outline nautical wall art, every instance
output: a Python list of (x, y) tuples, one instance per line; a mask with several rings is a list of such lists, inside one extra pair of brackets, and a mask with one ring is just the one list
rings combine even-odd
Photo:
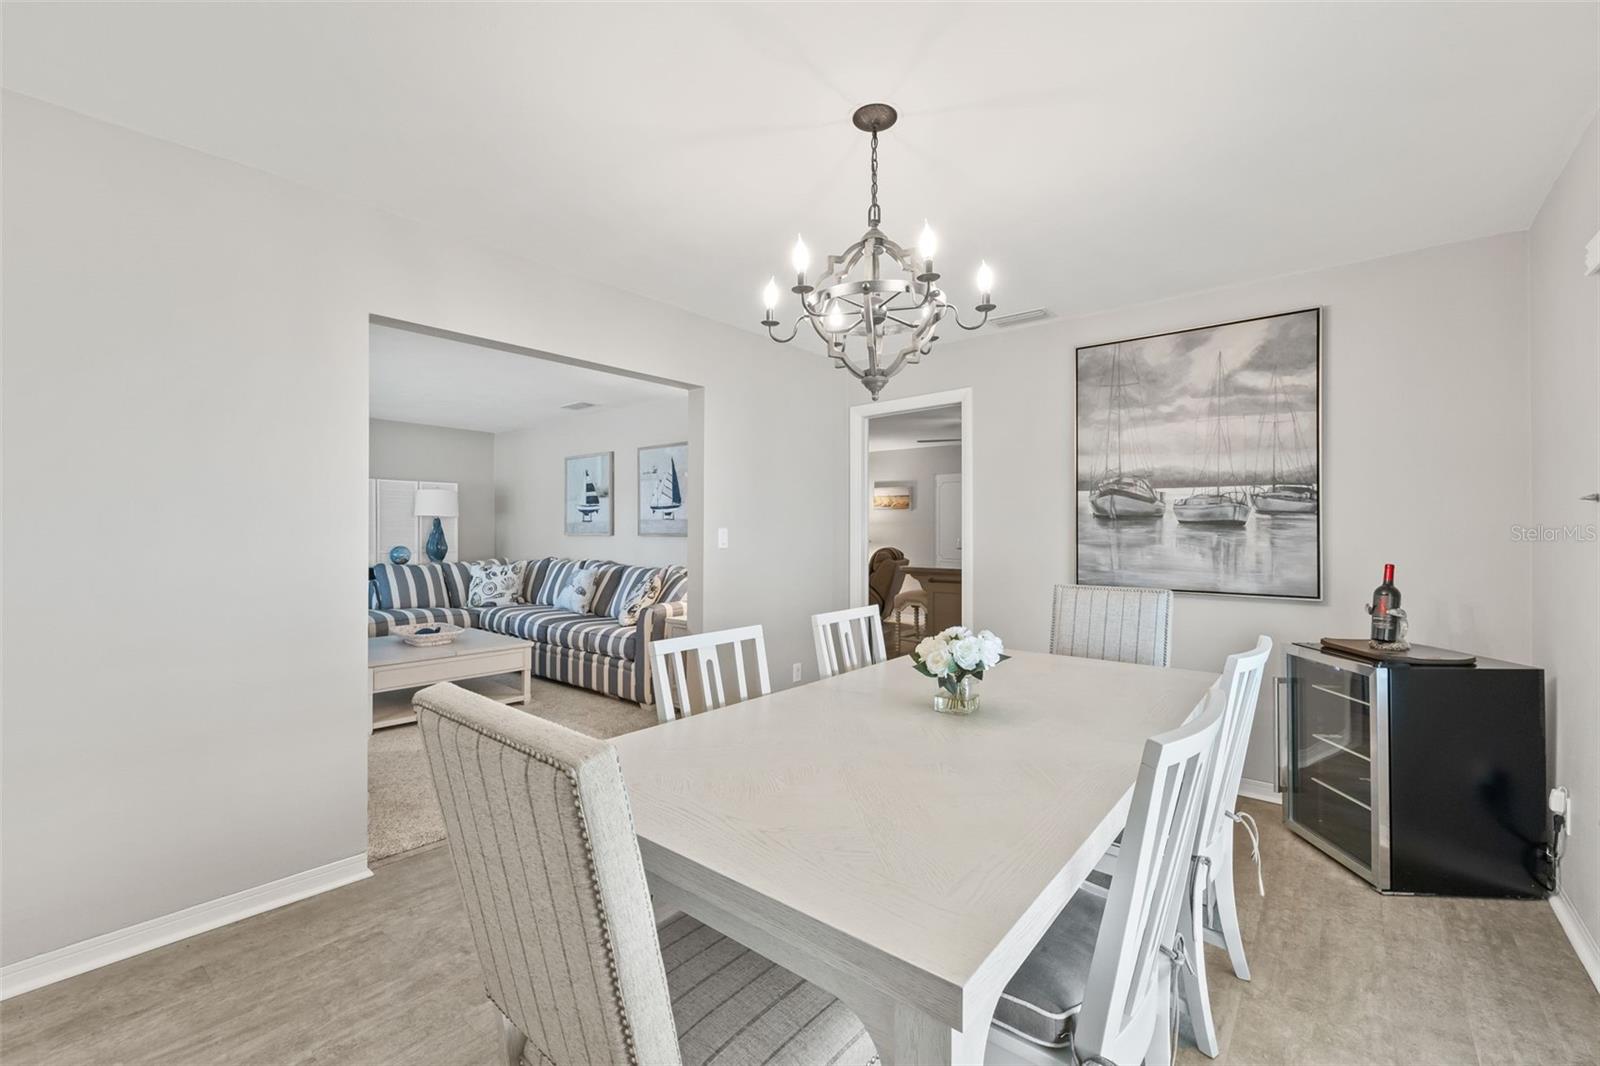
[(568, 457), (565, 462), (565, 493), (564, 528), (567, 535), (609, 535), (613, 534), (612, 452)]
[(1164, 588), (1182, 592), (1312, 599), (1321, 598), (1320, 399), (1320, 309), (1309, 309), (1076, 349), (1076, 579), (1079, 583)]
[(638, 531), (639, 535), (687, 536), (686, 483), (687, 443), (678, 443), (638, 448)]

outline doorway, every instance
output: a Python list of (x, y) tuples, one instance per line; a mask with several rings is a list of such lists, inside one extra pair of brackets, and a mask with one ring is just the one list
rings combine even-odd
[(972, 625), (974, 593), (972, 431), (971, 389), (852, 406), (850, 414), (850, 519), (849, 584), (852, 604), (879, 606), (884, 623), (885, 642), (891, 656), (910, 652), (919, 638), (954, 625)]

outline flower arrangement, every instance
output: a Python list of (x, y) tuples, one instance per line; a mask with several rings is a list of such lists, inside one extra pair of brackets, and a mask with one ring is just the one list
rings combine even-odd
[(936, 709), (953, 713), (969, 713), (977, 707), (976, 682), (982, 679), (986, 671), (1007, 659), (1001, 639), (990, 631), (984, 630), (975, 634), (965, 627), (956, 626), (924, 639), (918, 643), (911, 656), (914, 667), (918, 672), (937, 681), (941, 690), (935, 701)]

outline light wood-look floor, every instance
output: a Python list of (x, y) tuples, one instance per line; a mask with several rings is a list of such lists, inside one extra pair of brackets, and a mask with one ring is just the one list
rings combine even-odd
[[(0, 1003), (0, 1059), (8, 1066), (39, 1063), (494, 1064), (501, 1061), (496, 1011), (483, 999), (479, 972), (447, 850), (441, 844), (377, 864), (374, 878)], [(1237, 882), (1253, 982), (1237, 982), (1213, 948), (1210, 962), (1223, 1063), (1563, 1064), (1600, 1062), (1600, 1001), (1546, 904), (1380, 896), (1281, 828), (1277, 808), (1249, 802), (1264, 831), (1269, 896), (1259, 899), (1241, 846)], [(1180, 1062), (1208, 1062), (1188, 1045)]]

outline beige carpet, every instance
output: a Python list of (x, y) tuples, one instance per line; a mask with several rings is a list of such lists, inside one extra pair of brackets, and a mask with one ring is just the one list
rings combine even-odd
[[(371, 736), (369, 746), (369, 862), (431, 844), (444, 838), (444, 828), (418, 732), (414, 724), (380, 729)], [(657, 723), (655, 711), (565, 685), (534, 679), (532, 713), (594, 737), (609, 738)], [(380, 714), (403, 713), (412, 693), (402, 692), (378, 696)]]

